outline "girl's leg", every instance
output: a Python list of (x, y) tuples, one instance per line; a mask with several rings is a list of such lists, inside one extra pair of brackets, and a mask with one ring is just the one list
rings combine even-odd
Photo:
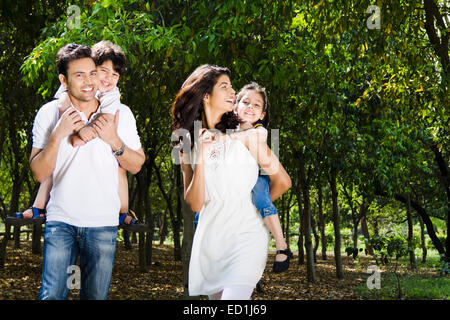
[(225, 287), (222, 293), (221, 300), (250, 300), (252, 293), (254, 288), (252, 286), (244, 285), (230, 285), (232, 286)]
[[(271, 199), (269, 186), (270, 178), (266, 175), (260, 175), (252, 191), (252, 198), (253, 202), (260, 213), (266, 226), (272, 234), (276, 242), (276, 246), (277, 250), (283, 250), (287, 249), (287, 244), (284, 238), (279, 219), (278, 213)], [(286, 260), (287, 256), (284, 254), (277, 254), (275, 260), (280, 262)]]
[[(288, 247), (283, 235), (283, 233), (280, 222), (278, 214), (274, 214), (272, 215), (266, 216), (263, 220), (265, 224), (274, 237), (276, 244), (276, 249), (279, 250), (284, 250)], [(275, 260), (280, 262), (286, 260), (287, 258), (288, 257), (284, 254), (277, 254)]]
[[(50, 176), (49, 178), (40, 184), (35, 200), (33, 204), (33, 207), (40, 209), (45, 209), (49, 198), (50, 191), (52, 187), (52, 177)], [(32, 218), (33, 214), (32, 209), (28, 209), (23, 212), (23, 217), (26, 218)]]

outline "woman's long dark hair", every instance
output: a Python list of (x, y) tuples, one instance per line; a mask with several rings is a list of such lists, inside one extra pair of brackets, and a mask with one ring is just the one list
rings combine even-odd
[[(172, 107), (172, 130), (185, 129), (189, 131), (191, 139), (191, 147), (193, 146), (194, 128), (194, 121), (198, 120), (202, 122), (202, 116), (204, 112), (203, 99), (206, 94), (211, 94), (214, 86), (221, 75), (226, 75), (230, 77), (231, 73), (229, 69), (213, 65), (206, 64), (197, 68), (187, 79), (183, 84), (180, 90), (177, 94)], [(215, 128), (225, 133), (226, 129), (235, 129), (240, 122), (236, 114), (232, 110), (222, 115), (221, 119)], [(208, 125), (203, 122), (205, 128)]]

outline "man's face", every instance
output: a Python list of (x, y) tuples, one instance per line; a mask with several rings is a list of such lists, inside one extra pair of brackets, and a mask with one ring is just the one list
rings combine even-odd
[(82, 59), (73, 60), (68, 63), (67, 74), (67, 80), (64, 75), (60, 75), (60, 80), (63, 85), (68, 89), (69, 94), (79, 101), (86, 102), (90, 101), (95, 98), (95, 94), (97, 90), (98, 85), (97, 74), (97, 70), (94, 62), (92, 58), (80, 58)]

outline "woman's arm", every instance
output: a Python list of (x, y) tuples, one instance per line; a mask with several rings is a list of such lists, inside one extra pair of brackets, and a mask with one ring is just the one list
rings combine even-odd
[(183, 171), (184, 191), (184, 196), (186, 203), (190, 205), (191, 209), (195, 212), (201, 211), (205, 201), (205, 186), (204, 167), (203, 160), (210, 148), (212, 143), (212, 133), (203, 128), (202, 131), (199, 135), (198, 142), (197, 158), (194, 169), (191, 168), (189, 156), (188, 154), (180, 154), (182, 173)]
[(184, 198), (186, 202), (191, 208), (195, 212), (199, 212), (203, 206), (205, 199), (204, 176), (204, 169), (202, 163), (197, 163), (193, 170), (190, 164), (182, 163), (181, 166), (183, 174), (184, 190)]

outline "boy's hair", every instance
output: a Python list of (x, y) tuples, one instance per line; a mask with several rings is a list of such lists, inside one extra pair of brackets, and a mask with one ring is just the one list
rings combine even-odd
[(57, 55), (56, 63), (58, 74), (63, 74), (66, 78), (68, 77), (67, 73), (67, 69), (69, 62), (75, 60), (83, 58), (91, 58), (91, 50), (89, 47), (82, 45), (71, 43), (61, 48), (58, 52)]
[(96, 65), (98, 66), (102, 64), (106, 61), (110, 60), (112, 61), (114, 70), (120, 74), (118, 75), (123, 75), (126, 70), (126, 58), (124, 53), (122, 49), (117, 45), (107, 40), (103, 40), (95, 44), (92, 48), (92, 57)]
[(237, 105), (243, 97), (247, 91), (255, 91), (259, 94), (260, 94), (263, 100), (263, 107), (262, 112), (265, 112), (265, 117), (261, 120), (259, 120), (255, 123), (260, 123), (265, 127), (267, 127), (269, 120), (269, 105), (266, 90), (265, 88), (260, 86), (257, 82), (252, 82), (246, 85), (240, 90), (235, 99), (235, 104)]

